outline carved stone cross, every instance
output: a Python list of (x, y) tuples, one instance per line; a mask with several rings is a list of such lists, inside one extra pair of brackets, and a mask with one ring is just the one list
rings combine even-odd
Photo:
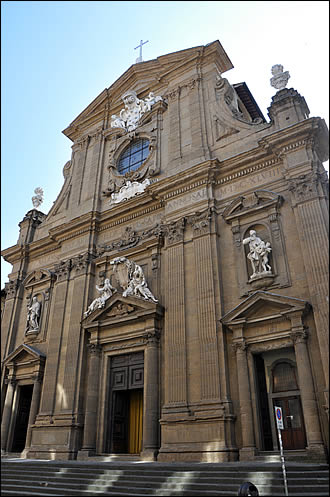
[(136, 47), (134, 49), (140, 48), (140, 51), (139, 56), (136, 60), (136, 63), (142, 62), (143, 61), (142, 56), (142, 46), (150, 41), (148, 41), (148, 40), (144, 42), (142, 41), (144, 40), (140, 40), (140, 44)]

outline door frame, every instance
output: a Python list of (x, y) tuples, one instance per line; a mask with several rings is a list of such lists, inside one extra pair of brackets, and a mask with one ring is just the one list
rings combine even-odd
[[(283, 359), (278, 359), (271, 364), (268, 369), (269, 379), (269, 392), (268, 396), (270, 419), (271, 417), (271, 426), (274, 450), (280, 450), (278, 439), (277, 427), (276, 425), (274, 411), (274, 399), (285, 399), (295, 397), (299, 399), (301, 411), (302, 423), (302, 428), (304, 433), (306, 444), (307, 446), (307, 439), (304, 419), (304, 415), (302, 406), (300, 389), (293, 390), (289, 390), (284, 392), (273, 392), (273, 371), (277, 364), (284, 362), (288, 363), (295, 368), (297, 378), (297, 367), (295, 363), (291, 360), (287, 358), (283, 357)], [(297, 449), (284, 449), (287, 450), (299, 450)]]

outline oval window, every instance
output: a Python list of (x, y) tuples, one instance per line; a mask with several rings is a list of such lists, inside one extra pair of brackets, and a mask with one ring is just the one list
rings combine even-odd
[(122, 153), (119, 158), (117, 167), (120, 174), (124, 175), (129, 172), (134, 171), (139, 168), (149, 155), (149, 139), (137, 139), (130, 144)]

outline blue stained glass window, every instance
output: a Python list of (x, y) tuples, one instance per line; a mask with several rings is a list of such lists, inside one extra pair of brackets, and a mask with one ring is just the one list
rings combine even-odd
[(122, 153), (119, 158), (118, 163), (118, 172), (123, 175), (134, 170), (138, 169), (149, 155), (149, 139), (137, 139), (128, 146)]

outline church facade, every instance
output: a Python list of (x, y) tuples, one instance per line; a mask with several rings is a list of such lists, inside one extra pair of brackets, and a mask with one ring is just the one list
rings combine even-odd
[(162, 56), (135, 64), (98, 96), (63, 132), (72, 142), (72, 157), (63, 167), (64, 185), (47, 216), (39, 208), (38, 200), (20, 223), (18, 243), (1, 253), (13, 267), (2, 296), (2, 410), (1, 441), (3, 452), (21, 452), (23, 458), (80, 459), (107, 454), (139, 454), (143, 460), (217, 462), (247, 460), (279, 449), (274, 409), (281, 406), (284, 422), (282, 437), (285, 451), (305, 453), (310, 459), (325, 460), (328, 448), (328, 372), (329, 368), (328, 275), (328, 179), (322, 163), (328, 159), (328, 130), (322, 117), (311, 117), (304, 97), (286, 85), (289, 76), (280, 65), (272, 67), (274, 92), (267, 122), (245, 83), (231, 84), (221, 75), (233, 67), (219, 41)]

